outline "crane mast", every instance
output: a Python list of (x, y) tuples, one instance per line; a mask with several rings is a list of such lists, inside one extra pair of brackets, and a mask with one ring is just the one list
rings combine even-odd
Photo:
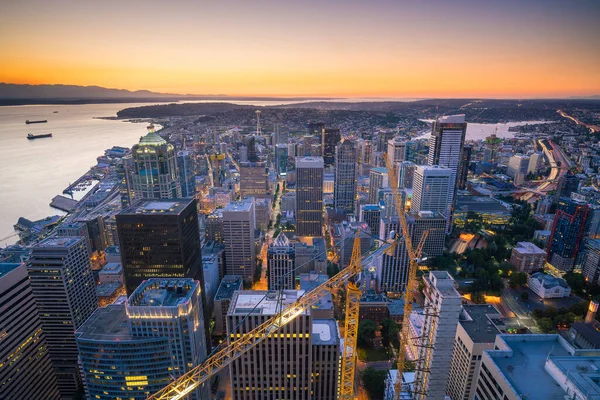
[(406, 358), (406, 354), (405, 349), (411, 339), (409, 330), (410, 318), (413, 308), (412, 302), (418, 292), (417, 273), (419, 259), (425, 242), (428, 235), (428, 231), (424, 231), (415, 250), (413, 246), (412, 240), (406, 219), (405, 211), (399, 193), (397, 175), (388, 154), (384, 154), (388, 176), (392, 191), (394, 203), (397, 211), (405, 248), (409, 258), (409, 267), (408, 278), (405, 293), (404, 312), (401, 330), (401, 334), (400, 347), (398, 351), (396, 381), (394, 384), (394, 400), (399, 400), (402, 392), (402, 378), (405, 366)]
[(346, 308), (346, 340), (352, 342), (344, 345), (342, 366), (341, 392), (347, 400), (354, 398), (354, 379), (356, 355), (356, 341), (358, 326), (358, 308), (360, 297), (360, 290), (354, 287), (350, 279), (360, 272), (362, 268), (360, 249), (360, 231), (357, 229), (350, 265), (319, 286), (304, 295), (291, 305), (251, 331), (245, 334), (206, 359), (204, 362), (180, 377), (158, 392), (150, 396), (149, 399), (158, 400), (177, 400), (182, 398), (210, 379), (216, 373), (229, 365), (249, 350), (263, 341), (271, 334), (289, 323), (312, 306), (328, 293), (332, 293), (342, 285), (348, 282), (349, 286), (347, 301), (352, 297), (352, 305)]

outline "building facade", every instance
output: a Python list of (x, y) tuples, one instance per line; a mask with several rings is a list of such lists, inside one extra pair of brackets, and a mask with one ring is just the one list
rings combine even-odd
[(139, 199), (173, 199), (182, 197), (179, 173), (177, 166), (177, 157), (174, 146), (169, 143), (154, 131), (152, 123), (148, 128), (148, 134), (142, 137), (137, 145), (133, 146), (130, 160), (124, 160), (126, 184), (129, 199), (128, 205)]
[(59, 395), (57, 383), (50, 359), (45, 336), (25, 265), (20, 263), (0, 263), (0, 302), (2, 309), (0, 316), (0, 325), (3, 331), (0, 340), (2, 344), (0, 351), (0, 399), (40, 399), (59, 400)]
[(371, 169), (369, 173), (369, 191), (368, 204), (376, 204), (378, 195), (378, 189), (388, 187), (389, 185), (389, 180), (387, 171), (385, 168), (377, 167)]
[(427, 163), (431, 166), (436, 165), (451, 169), (451, 178), (446, 212), (444, 215), (448, 218), (447, 231), (451, 230), (453, 216), (454, 200), (456, 194), (459, 166), (462, 159), (462, 154), (466, 133), (467, 125), (464, 114), (459, 115), (439, 117), (432, 125), (432, 133), (429, 142), (429, 151)]
[(572, 270), (580, 248), (584, 235), (587, 218), (589, 211), (589, 205), (585, 203), (581, 203), (567, 198), (561, 198), (558, 204), (547, 252), (547, 262), (559, 271), (566, 272)]
[(337, 145), (335, 149), (334, 180), (334, 208), (343, 210), (348, 214), (354, 214), (354, 206), (356, 199), (357, 171), (357, 149), (355, 141), (345, 139)]
[(448, 380), (452, 356), (453, 343), (457, 327), (457, 323), (461, 309), (462, 297), (456, 290), (454, 286), (454, 279), (445, 271), (432, 271), (424, 278), (425, 286), (423, 293), (425, 297), (423, 331), (421, 336), (427, 338), (426, 343), (422, 343), (418, 350), (418, 359), (416, 363), (416, 370), (415, 383), (418, 388), (416, 399), (443, 399), (446, 394), (446, 388)]
[(250, 197), (261, 198), (271, 198), (272, 194), (270, 193), (267, 169), (265, 162), (240, 162), (240, 193), (242, 198)]
[(340, 129), (336, 128), (323, 128), (321, 132), (322, 132), (321, 141), (322, 151), (321, 155), (323, 159), (324, 167), (333, 166), (335, 161), (335, 147), (337, 146), (341, 139)]
[(546, 257), (546, 252), (530, 242), (518, 242), (516, 246), (513, 249), (511, 253), (510, 263), (515, 267), (518, 272), (522, 272), (529, 273), (535, 270), (543, 269)]
[(254, 238), (255, 222), (255, 210), (253, 198), (249, 198), (238, 202), (232, 202), (223, 209), (223, 237), (225, 249), (226, 274), (242, 276), (247, 282), (251, 281), (255, 266), (256, 251)]
[(285, 234), (280, 233), (273, 243), (269, 244), (267, 252), (267, 259), (269, 274), (268, 286), (269, 290), (292, 290), (296, 288), (295, 257), (295, 250), (293, 245), (287, 238)]
[(73, 397), (81, 387), (81, 381), (78, 364), (78, 353), (74, 333), (87, 319), (97, 307), (96, 283), (91, 270), (87, 243), (83, 237), (51, 237), (41, 242), (33, 248), (27, 267), (32, 289), (46, 339), (49, 354), (57, 381), (61, 397)]
[(324, 162), (322, 157), (296, 157), (296, 218), (297, 222), (296, 229), (297, 236), (322, 236), (323, 218), (323, 174)]
[(411, 211), (434, 211), (446, 216), (449, 193), (451, 187), (452, 171), (448, 168), (437, 166), (422, 166), (418, 165), (415, 169), (413, 185), (413, 192), (411, 206)]

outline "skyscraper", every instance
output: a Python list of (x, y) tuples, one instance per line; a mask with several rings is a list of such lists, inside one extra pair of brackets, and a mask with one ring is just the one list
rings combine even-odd
[(416, 166), (413, 162), (409, 161), (403, 161), (398, 164), (398, 187), (401, 189), (409, 189), (413, 188), (414, 177), (414, 173)]
[(447, 271), (431, 271), (423, 280), (425, 284), (423, 292), (425, 297), (423, 330), (422, 337), (426, 338), (425, 343), (422, 343), (418, 350), (418, 358), (416, 364), (416, 370), (415, 383), (418, 388), (417, 400), (432, 399), (443, 399), (446, 394), (446, 390), (453, 351), (453, 344), (459, 316), (461, 311), (462, 297), (456, 290), (454, 286), (455, 281)]
[(322, 155), (324, 166), (325, 168), (334, 165), (335, 159), (335, 148), (340, 141), (341, 140), (340, 129), (336, 128), (323, 128), (322, 131), (321, 145), (322, 147)]
[(226, 275), (237, 275), (243, 277), (246, 282), (250, 282), (253, 275), (255, 264), (255, 244), (254, 240), (255, 220), (254, 198), (250, 198), (237, 202), (230, 202), (223, 210), (223, 239), (225, 247)]
[(429, 143), (428, 165), (432, 166), (437, 165), (451, 169), (451, 174), (450, 188), (448, 196), (447, 209), (445, 215), (447, 219), (447, 231), (451, 231), (454, 206), (454, 201), (457, 186), (459, 165), (461, 161), (467, 126), (465, 119), (465, 114), (460, 115), (446, 116), (438, 118), (432, 125), (432, 132)]
[[(179, 378), (206, 358), (206, 344), (200, 282), (190, 279), (175, 279), (171, 280), (149, 279), (136, 289), (125, 304), (110, 305), (95, 312), (75, 333), (86, 385), (87, 398), (105, 400), (123, 398), (144, 399), (168, 384), (172, 378)], [(191, 399), (207, 399), (207, 388), (199, 388), (190, 395)]]
[(51, 237), (41, 242), (33, 248), (27, 267), (32, 289), (48, 347), (48, 351), (55, 373), (61, 397), (73, 397), (81, 386), (78, 363), (78, 353), (74, 333), (97, 308), (96, 284), (91, 269), (87, 243), (83, 237)]
[[(302, 400), (314, 399), (333, 400), (337, 399), (337, 387), (340, 350), (340, 338), (335, 319), (312, 319), (311, 308), (302, 313), (289, 323), (231, 363), (229, 367), (233, 400), (264, 399), (268, 398), (279, 399)], [(230, 305), (227, 319), (228, 341), (233, 342), (240, 335), (248, 332), (297, 300), (298, 296), (302, 293), (294, 290), (268, 293), (264, 291), (238, 291), (234, 295)]]
[(413, 191), (411, 211), (435, 211), (445, 215), (447, 208), (448, 195), (450, 190), (452, 175), (452, 171), (448, 168), (435, 165), (433, 166), (416, 166), (414, 174)]
[(562, 176), (558, 179), (556, 192), (555, 197), (555, 202), (559, 202), (560, 199), (564, 197), (570, 197), (572, 192), (577, 192), (579, 185), (579, 180), (570, 170), (567, 174)]
[(152, 123), (148, 128), (148, 134), (142, 137), (138, 144), (134, 145), (132, 149), (131, 162), (125, 162), (127, 185), (129, 189), (129, 205), (139, 199), (167, 199), (180, 198), (182, 194), (176, 156), (175, 148), (154, 131)]
[(190, 198), (195, 197), (196, 191), (195, 175), (195, 171), (193, 155), (190, 151), (186, 150), (182, 150), (177, 153), (177, 163), (179, 175), (182, 197), (186, 198)]
[(589, 205), (567, 198), (562, 198), (559, 202), (555, 217), (551, 235), (549, 240), (547, 262), (559, 271), (566, 272), (572, 270), (580, 248), (584, 236), (586, 223), (589, 211)]
[(265, 162), (240, 162), (240, 193), (242, 197), (270, 198), (272, 197), (269, 189), (268, 176), (267, 170)]
[(291, 290), (295, 289), (296, 275), (294, 271), (295, 267), (295, 251), (294, 247), (287, 238), (285, 234), (280, 233), (273, 243), (269, 244), (267, 254), (269, 273), (269, 277), (268, 286), (269, 290)]
[(129, 295), (145, 280), (149, 278), (193, 278), (201, 281), (204, 287), (204, 280), (202, 274), (202, 261), (199, 230), (195, 199), (181, 199), (177, 200), (141, 200), (123, 211), (116, 217), (119, 240), (119, 244), (127, 291)]
[(335, 166), (334, 171), (335, 175), (334, 182), (334, 208), (343, 210), (348, 214), (354, 214), (354, 206), (356, 197), (357, 163), (357, 152), (356, 143), (351, 140), (345, 139), (335, 147)]
[(389, 180), (387, 170), (384, 168), (376, 167), (378, 168), (372, 168), (369, 173), (369, 193), (368, 204), (378, 204), (378, 188), (384, 188), (389, 186)]
[(288, 158), (288, 148), (287, 144), (277, 144), (275, 147), (275, 164), (277, 172), (280, 176), (285, 176), (287, 172)]
[(464, 146), (460, 166), (459, 165), (458, 181), (457, 185), (459, 190), (464, 190), (466, 187), (468, 172), (471, 159), (472, 151), (472, 146)]
[(368, 225), (370, 230), (373, 235), (378, 235), (379, 229), (379, 223), (381, 216), (381, 207), (377, 204), (369, 204), (365, 205), (361, 205), (360, 208), (359, 221), (364, 222)]
[(59, 399), (58, 388), (50, 360), (46, 341), (25, 265), (20, 263), (0, 263), (0, 302), (2, 309), (0, 316), (0, 324), (2, 328), (0, 358), (0, 399)]
[(398, 163), (406, 160), (406, 141), (399, 137), (388, 140), (387, 151), (387, 155), (389, 160), (396, 170)]
[(530, 158), (521, 154), (516, 154), (510, 158), (509, 163), (507, 170), (507, 175), (512, 177), (515, 185), (521, 185), (525, 180), (527, 174)]
[(498, 163), (498, 149), (501, 142), (501, 139), (497, 137), (495, 133), (493, 133), (485, 139), (484, 150), (484, 156), (483, 160), (493, 166)]
[[(424, 231), (427, 230), (429, 233), (424, 244), (422, 252), (422, 257), (432, 258), (443, 254), (445, 238), (445, 229), (446, 221), (443, 215), (438, 212), (427, 211), (411, 212), (406, 214), (407, 223), (414, 247), (420, 241)], [(393, 254), (384, 254), (381, 260), (382, 264), (380, 274), (378, 279), (380, 290), (387, 292), (400, 293), (404, 291), (408, 280), (409, 264), (409, 257), (403, 240), (401, 237), (396, 246)], [(392, 230), (399, 235), (401, 230), (397, 216), (389, 218), (382, 218), (380, 233), (380, 238), (387, 238)]]
[(296, 157), (296, 209), (297, 223), (296, 232), (298, 236), (322, 236), (323, 214), (323, 174), (324, 162), (322, 157)]

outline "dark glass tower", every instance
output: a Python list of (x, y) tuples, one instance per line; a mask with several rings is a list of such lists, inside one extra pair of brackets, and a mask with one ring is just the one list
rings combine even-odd
[(334, 183), (334, 208), (343, 210), (348, 214), (353, 214), (356, 195), (356, 187), (357, 173), (356, 169), (357, 163), (357, 147), (354, 141), (345, 139), (335, 147), (335, 167), (334, 172), (335, 176)]
[(144, 281), (149, 278), (191, 278), (199, 280), (203, 283), (202, 262), (196, 203), (195, 199), (181, 199), (177, 200), (141, 200), (123, 211), (116, 216), (120, 250), (128, 296)]
[(566, 272), (572, 270), (585, 232), (585, 227), (589, 209), (589, 205), (567, 198), (561, 198), (558, 204), (558, 208), (555, 217), (552, 232), (549, 241), (547, 262), (559, 271)]
[(322, 144), (322, 154), (324, 162), (324, 168), (334, 165), (335, 159), (335, 147), (337, 146), (341, 139), (340, 129), (336, 128), (323, 128), (322, 133), (321, 146)]

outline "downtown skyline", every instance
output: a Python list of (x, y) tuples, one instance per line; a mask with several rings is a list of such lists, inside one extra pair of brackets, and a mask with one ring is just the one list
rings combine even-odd
[(381, 0), (374, 2), (318, 2), (228, 1), (215, 4), (180, 1), (167, 8), (160, 2), (103, 3), (58, 1), (51, 4), (35, 0), (1, 5), (0, 45), (6, 60), (0, 72), (0, 82), (24, 84), (59, 84), (88, 85), (184, 94), (222, 94), (236, 96), (282, 96), (416, 98), (437, 97), (528, 98), (552, 98), (600, 95), (600, 56), (593, 50), (597, 32), (594, 22), (600, 17), (600, 3), (588, 0), (570, 2), (565, 0), (516, 2), (433, 1), (416, 4)]

